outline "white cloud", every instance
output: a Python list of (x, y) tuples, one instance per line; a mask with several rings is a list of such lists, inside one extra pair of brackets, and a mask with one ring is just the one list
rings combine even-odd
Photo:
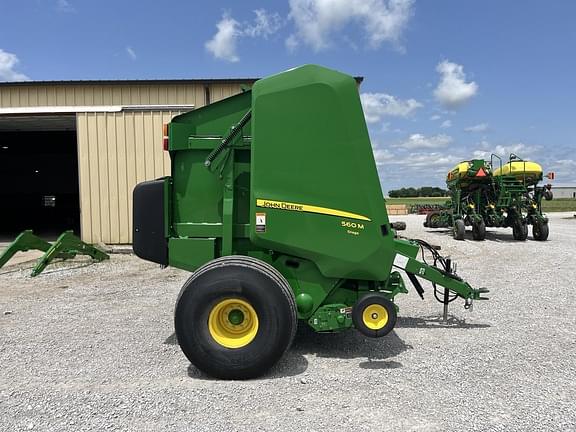
[(448, 120), (443, 121), (440, 126), (442, 128), (450, 128), (452, 125), (452, 121), (448, 119)]
[(126, 51), (128, 55), (132, 60), (136, 60), (137, 58), (136, 51), (135, 53), (134, 49), (129, 46), (127, 46), (126, 49)]
[(67, 13), (71, 13), (75, 12), (75, 10), (73, 6), (66, 0), (57, 0), (57, 9), (61, 12)]
[(299, 45), (298, 39), (295, 35), (291, 34), (285, 41), (285, 45), (287, 49), (289, 52), (293, 52), (297, 49)]
[(394, 96), (383, 93), (362, 93), (360, 96), (366, 120), (369, 123), (375, 123), (381, 121), (383, 117), (387, 116), (402, 117), (408, 117), (417, 109), (424, 105), (413, 99), (403, 100), (395, 98)]
[(433, 152), (429, 153), (423, 153), (411, 153), (405, 158), (398, 159), (398, 164), (414, 168), (430, 168), (435, 172), (439, 172), (443, 173), (453, 165), (461, 161), (461, 157), (449, 155), (444, 153)]
[(548, 166), (543, 169), (548, 170), (552, 170), (555, 174), (555, 185), (572, 185), (576, 184), (576, 160), (570, 159), (555, 159), (557, 160), (552, 160)]
[(253, 23), (246, 24), (241, 32), (243, 36), (254, 37), (262, 37), (266, 38), (275, 33), (282, 27), (283, 21), (278, 13), (269, 13), (263, 9), (254, 10), (256, 16)]
[(434, 95), (441, 104), (452, 109), (457, 107), (465, 103), (477, 94), (478, 90), (478, 86), (475, 81), (470, 82), (466, 82), (466, 77), (462, 65), (451, 62), (445, 60), (438, 64), (436, 69), (440, 76), (440, 82), (434, 91)]
[(476, 159), (490, 159), (492, 152), (489, 151), (477, 150), (473, 152), (473, 158)]
[[(415, 186), (436, 186), (445, 187), (445, 183), (446, 173), (458, 163), (465, 159), (462, 155), (444, 151), (433, 151), (419, 150), (411, 152), (407, 152), (403, 150), (397, 153), (379, 147), (374, 149), (374, 155), (381, 179), (384, 186), (391, 189), (400, 187)], [(411, 173), (407, 177), (407, 173)]]
[[(444, 180), (447, 172), (455, 165), (464, 159), (460, 156), (437, 152), (414, 152), (407, 155), (396, 155), (378, 164), (379, 171), (387, 187), (405, 187), (411, 185), (421, 186), (428, 185), (436, 185), (445, 187)], [(406, 176), (407, 172), (412, 173), (412, 175)]]
[(377, 48), (384, 42), (389, 42), (399, 48), (401, 35), (405, 29), (410, 18), (413, 14), (413, 0), (289, 0), (290, 12), (289, 17), (295, 24), (296, 32), (288, 38), (293, 41), (288, 44), (294, 48), (294, 40), (300, 41), (316, 51), (320, 51), (333, 45), (332, 38), (350, 23), (359, 23), (370, 48)]
[(496, 145), (494, 153), (508, 157), (512, 153), (513, 153), (520, 157), (524, 158), (524, 157), (533, 155), (539, 148), (536, 146), (529, 146), (523, 143), (514, 143), (516, 144), (504, 145)]
[(240, 60), (236, 52), (236, 44), (239, 33), (237, 28), (239, 24), (236, 20), (226, 15), (224, 15), (217, 25), (217, 32), (205, 45), (205, 47), (215, 58), (232, 62), (236, 62)]
[(254, 10), (255, 16), (253, 22), (248, 22), (240, 23), (226, 13), (217, 24), (217, 32), (204, 46), (215, 58), (231, 62), (236, 62), (240, 60), (237, 51), (237, 42), (239, 38), (246, 37), (258, 37), (267, 38), (278, 31), (283, 26), (283, 21), (278, 13), (269, 13), (263, 9)]
[(374, 156), (376, 163), (377, 166), (381, 166), (385, 164), (387, 162), (394, 159), (395, 157), (389, 150), (385, 149), (378, 149), (378, 148), (373, 150)]
[(475, 125), (465, 128), (464, 131), (469, 132), (484, 132), (488, 130), (488, 124), (486, 123), (481, 123), (476, 125)]
[(443, 134), (436, 135), (428, 137), (418, 133), (409, 136), (407, 140), (400, 144), (400, 147), (407, 149), (422, 149), (426, 148), (431, 149), (435, 149), (447, 147), (454, 140), (450, 136)]
[(1, 49), (0, 50), (0, 81), (24, 81), (30, 79), (25, 75), (16, 71), (15, 68), (19, 62), (18, 58), (15, 54), (7, 52)]
[(474, 157), (489, 160), (492, 154), (496, 154), (502, 158), (503, 163), (507, 162), (510, 154), (513, 153), (522, 158), (526, 159), (532, 157), (540, 150), (540, 146), (531, 145), (527, 145), (523, 143), (515, 143), (504, 145), (497, 145), (495, 146), (486, 141), (481, 141), (479, 144), (480, 149), (473, 152)]
[(436, 114), (434, 116), (433, 114), (430, 118), (431, 121), (436, 121), (441, 119), (441, 116)]
[(556, 167), (571, 168), (576, 170), (576, 160), (568, 159), (558, 159), (560, 160), (556, 160), (553, 162), (553, 166)]

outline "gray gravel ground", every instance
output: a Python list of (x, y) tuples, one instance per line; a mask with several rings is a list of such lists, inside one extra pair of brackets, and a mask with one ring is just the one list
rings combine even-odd
[(424, 302), (413, 292), (399, 298), (400, 316), (396, 330), (384, 339), (368, 340), (354, 331), (336, 335), (318, 335), (301, 328), (293, 347), (271, 373), (260, 379), (242, 382), (217, 381), (201, 374), (189, 364), (173, 340), (172, 319), (174, 300), (188, 273), (172, 269), (163, 270), (129, 255), (114, 255), (109, 262), (91, 265), (83, 258), (52, 268), (35, 279), (28, 278), (30, 264), (0, 269), (0, 374), (0, 430), (82, 431), (86, 430), (175, 431), (309, 431), (383, 431), (387, 430), (448, 431), (557, 431), (576, 430), (576, 319), (575, 306), (576, 218), (566, 213), (552, 215), (550, 240), (546, 242), (514, 242), (510, 230), (489, 229), (486, 242), (473, 242), (468, 231), (466, 241), (456, 243), (446, 230), (423, 229), (421, 216), (396, 217), (409, 225), (404, 235), (422, 238), (440, 246), (459, 263), (459, 273), (473, 285), (491, 288), (491, 301), (476, 304), (472, 313), (453, 303), (449, 325), (440, 323), (441, 308), (428, 289)]

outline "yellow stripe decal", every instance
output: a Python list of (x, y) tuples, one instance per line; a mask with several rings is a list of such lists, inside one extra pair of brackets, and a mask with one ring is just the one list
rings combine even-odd
[(284, 210), (330, 215), (335, 216), (366, 221), (372, 221), (368, 217), (357, 214), (339, 210), (303, 204), (269, 200), (263, 199), (256, 199), (256, 206), (259, 207)]

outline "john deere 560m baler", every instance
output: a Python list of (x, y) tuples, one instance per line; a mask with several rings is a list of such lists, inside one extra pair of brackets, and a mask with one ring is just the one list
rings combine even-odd
[(455, 274), (450, 263), (434, 252), (434, 266), (416, 260), (420, 248), (428, 246), (424, 241), (397, 239), (389, 221), (355, 80), (351, 76), (310, 64), (257, 81), (251, 90), (177, 117), (165, 129), (164, 145), (171, 157), (171, 176), (139, 184), (134, 191), (134, 251), (140, 258), (194, 272), (182, 288), (175, 307), (175, 332), (182, 350), (193, 364), (210, 375), (225, 378), (248, 378), (262, 374), (278, 360), (291, 344), (299, 319), (318, 332), (336, 332), (354, 327), (368, 337), (383, 337), (395, 327), (397, 312), (394, 296), (407, 291), (399, 271), (405, 272), (421, 296), (423, 290), (417, 278), (425, 279), (444, 287), (451, 296), (462, 297), (467, 308), (487, 290), (474, 289)]

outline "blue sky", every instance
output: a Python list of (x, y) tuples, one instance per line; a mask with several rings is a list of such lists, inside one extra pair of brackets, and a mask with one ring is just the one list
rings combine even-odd
[(545, 171), (556, 171), (556, 184), (576, 184), (576, 1), (504, 1), (318, 0), (249, 1), (244, 2), (36, 0), (0, 0), (0, 81), (19, 80), (118, 79), (260, 77), (306, 63), (317, 63), (365, 78), (361, 92), (384, 191), (402, 186), (443, 185), (445, 172), (458, 161), (497, 152), (504, 156), (511, 151), (542, 164)]

